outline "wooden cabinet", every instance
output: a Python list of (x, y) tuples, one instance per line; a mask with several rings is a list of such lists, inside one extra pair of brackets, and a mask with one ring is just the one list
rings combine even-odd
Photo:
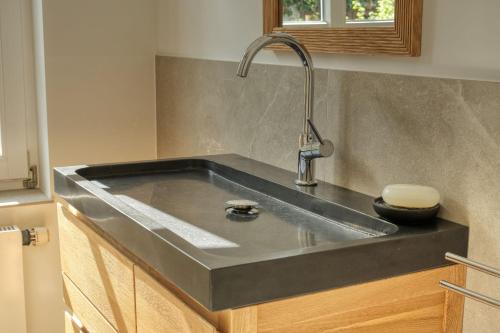
[(135, 271), (136, 291), (137, 321), (137, 333), (217, 333), (217, 329), (206, 320), (190, 308), (172, 293), (161, 285), (141, 269), (136, 267)]
[[(66, 312), (66, 333), (76, 332), (80, 332), (80, 323), (84, 330), (83, 331), (105, 333), (118, 333), (112, 326), (99, 312), (87, 298), (81, 292), (67, 276), (63, 273), (64, 300), (68, 308), (71, 308), (71, 314)], [(78, 320), (74, 320), (71, 315), (75, 316)], [(77, 325), (76, 321), (80, 321)]]
[(79, 333), (81, 332), (80, 325), (79, 327), (73, 319), (71, 313), (65, 311), (64, 314), (64, 333)]
[(61, 261), (63, 273), (68, 277), (119, 333), (131, 333), (136, 332), (134, 283), (133, 266), (132, 262), (114, 248), (107, 242), (88, 227), (67, 209), (59, 205), (58, 213), (61, 249)]
[[(90, 333), (136, 332), (141, 333), (329, 333), (337, 332), (348, 333), (460, 333), (462, 328), (463, 297), (451, 294), (439, 287), (439, 281), (443, 279), (459, 285), (465, 284), (465, 268), (455, 265), (307, 295), (235, 309), (211, 313), (187, 295), (167, 284), (161, 284), (155, 279), (112, 246), (90, 228), (74, 213), (58, 204), (62, 262), (66, 304), (73, 310)], [(67, 333), (76, 331), (74, 325), (67, 321)]]
[(377, 333), (381, 332), (394, 333), (402, 332), (409, 333), (433, 333), (446, 331), (443, 326), (445, 315), (445, 302), (446, 292), (438, 286), (438, 281), (444, 279), (449, 280), (460, 266), (453, 266), (448, 268), (436, 269), (353, 286), (264, 304), (257, 305), (258, 315), (258, 332), (267, 333), (325, 333), (330, 332), (335, 328), (334, 332), (351, 333)]

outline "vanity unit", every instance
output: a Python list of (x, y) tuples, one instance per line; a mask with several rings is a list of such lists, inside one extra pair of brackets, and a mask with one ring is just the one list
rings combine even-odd
[[(421, 227), (397, 226), (375, 216), (371, 206), (371, 197), (320, 181), (317, 187), (296, 187), (294, 173), (236, 155), (217, 155), (203, 157), (122, 164), (57, 168), (55, 172), (55, 189), (59, 196), (58, 210), (65, 300), (67, 307), (67, 332), (78, 332), (79, 325), (91, 332), (255, 333), (260, 332), (461, 332), (463, 298), (439, 288), (439, 280), (445, 280), (460, 285), (464, 285), (465, 273), (463, 266), (447, 264), (443, 257), (446, 250), (466, 256), (468, 231), (466, 227), (440, 219)], [(225, 202), (242, 199), (258, 202), (250, 217), (247, 210), (235, 212)]]

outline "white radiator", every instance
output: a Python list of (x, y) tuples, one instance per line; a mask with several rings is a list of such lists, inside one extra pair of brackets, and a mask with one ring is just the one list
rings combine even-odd
[(25, 298), (24, 288), (22, 234), (20, 229), (16, 226), (0, 226), (0, 332), (17, 333), (26, 333), (26, 321)]

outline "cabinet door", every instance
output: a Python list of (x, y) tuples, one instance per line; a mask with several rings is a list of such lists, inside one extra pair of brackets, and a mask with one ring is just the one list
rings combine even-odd
[(61, 258), (62, 270), (66, 275), (105, 318), (119, 333), (132, 333), (136, 331), (135, 320), (133, 263), (92, 230), (82, 221), (59, 204), (58, 213), (61, 249)]
[[(64, 273), (63, 275), (64, 300), (66, 305), (71, 311), (73, 315), (77, 318), (80, 323), (78, 324), (73, 320), (72, 315), (67, 312), (65, 313), (66, 329), (66, 333), (80, 332), (80, 331), (92, 333), (118, 333), (111, 325), (69, 279)], [(83, 329), (79, 329), (81, 325)]]
[(136, 298), (137, 310), (137, 333), (215, 333), (218, 331), (209, 322), (199, 315), (173, 294), (162, 286), (145, 272), (136, 266), (135, 271)]
[[(455, 265), (366, 283), (298, 297), (257, 305), (258, 317), (258, 333), (329, 333), (333, 332), (352, 333), (442, 333), (445, 310), (451, 316), (450, 321), (455, 322), (461, 320), (461, 313), (448, 311), (450, 305), (445, 303), (446, 291), (438, 285), (440, 280), (457, 281), (455, 277), (463, 276), (463, 271), (459, 266)], [(461, 330), (447, 329), (446, 332), (461, 332)]]
[(80, 328), (74, 321), (71, 314), (65, 311), (64, 316), (65, 316), (64, 321), (65, 326), (64, 327), (64, 333), (81, 333), (82, 331)]

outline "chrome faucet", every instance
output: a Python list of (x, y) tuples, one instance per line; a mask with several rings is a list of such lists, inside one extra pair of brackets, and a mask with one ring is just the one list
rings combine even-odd
[(237, 75), (244, 78), (247, 77), (252, 61), (258, 52), (265, 47), (272, 44), (285, 44), (294, 50), (300, 58), (305, 70), (305, 110), (303, 126), (303, 131), (299, 138), (298, 167), (298, 176), (295, 183), (300, 186), (315, 186), (317, 183), (315, 179), (314, 162), (315, 158), (328, 157), (333, 154), (334, 147), (332, 142), (322, 138), (312, 121), (314, 96), (314, 71), (312, 59), (308, 51), (300, 42), (290, 35), (285, 33), (272, 33), (263, 36), (255, 40), (247, 49), (240, 63), (237, 71)]

